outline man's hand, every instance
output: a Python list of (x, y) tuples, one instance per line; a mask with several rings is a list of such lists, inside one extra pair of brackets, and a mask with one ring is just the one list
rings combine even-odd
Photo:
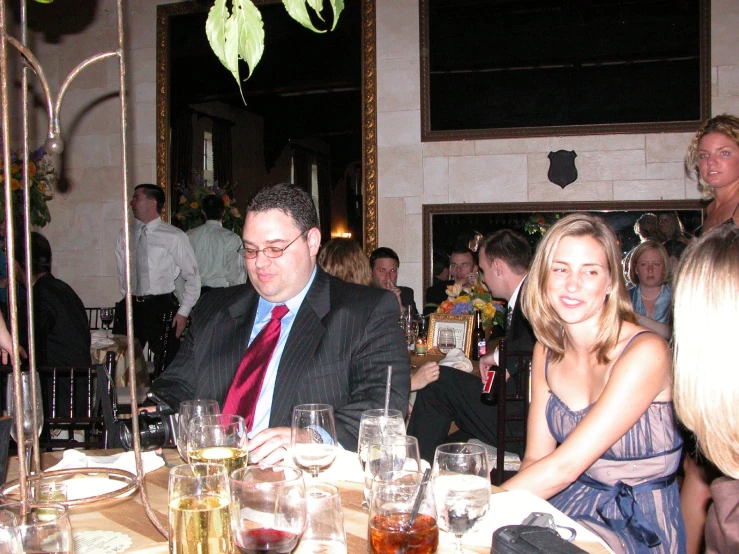
[(498, 367), (494, 357), (494, 353), (488, 353), (480, 358), (479, 363), (479, 367), (481, 379), (482, 383), (485, 384), (487, 379), (487, 375), (491, 367)]
[(249, 463), (264, 465), (271, 465), (278, 464), (285, 460), (291, 440), (291, 429), (287, 427), (280, 427), (276, 428), (269, 428), (262, 431), (249, 440), (248, 448), (249, 452)]
[(173, 319), (172, 326), (175, 330), (176, 337), (179, 338), (183, 333), (187, 323), (187, 317), (180, 314), (176, 314)]
[(411, 378), (411, 391), (416, 391), (425, 388), (430, 383), (438, 380), (440, 368), (437, 362), (428, 362), (420, 367)]

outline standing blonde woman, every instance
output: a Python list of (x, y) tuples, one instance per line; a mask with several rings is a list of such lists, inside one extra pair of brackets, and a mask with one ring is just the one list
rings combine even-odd
[(696, 434), (699, 448), (726, 476), (715, 479), (711, 485), (713, 503), (709, 511), (705, 531), (706, 553), (739, 553), (739, 442), (739, 364), (736, 352), (736, 323), (739, 318), (739, 228), (732, 226), (719, 226), (688, 248), (683, 257), (675, 279), (674, 328), (675, 337), (674, 392), (676, 409), (683, 423)]
[(604, 220), (587, 214), (572, 214), (557, 222), (544, 237), (537, 250), (524, 293), (524, 312), (539, 342), (534, 349), (526, 453), (519, 473), (503, 485), (507, 489), (525, 489), (549, 500), (556, 507), (600, 535), (616, 553), (683, 554), (685, 537), (675, 473), (680, 461), (682, 443), (672, 407), (671, 362), (666, 340), (638, 325), (623, 280), (616, 237)]

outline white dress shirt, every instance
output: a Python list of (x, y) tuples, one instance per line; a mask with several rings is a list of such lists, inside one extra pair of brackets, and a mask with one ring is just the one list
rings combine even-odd
[[(187, 317), (200, 295), (201, 283), (196, 258), (187, 236), (183, 231), (157, 218), (145, 224), (147, 236), (147, 248), (149, 272), (149, 286), (147, 291), (137, 291), (142, 294), (157, 295), (172, 293), (175, 289), (175, 279), (181, 275), (184, 281), (184, 291), (177, 314)], [(122, 295), (126, 293), (125, 278), (125, 266), (123, 229), (120, 230), (116, 249), (116, 257), (120, 290)], [(139, 235), (144, 225), (141, 221), (135, 220), (131, 228), (131, 253), (133, 265), (137, 264), (136, 247)], [(132, 273), (136, 273), (134, 266)]]
[(217, 220), (207, 220), (205, 224), (186, 232), (196, 258), (202, 285), (215, 288), (226, 287), (245, 283), (247, 278), (244, 260), (238, 251), (242, 244), (241, 238), (233, 232), (223, 227), (221, 222)]

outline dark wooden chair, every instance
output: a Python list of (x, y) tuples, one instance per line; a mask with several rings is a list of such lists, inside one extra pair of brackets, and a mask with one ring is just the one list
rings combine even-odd
[(85, 310), (87, 314), (89, 326), (89, 330), (97, 330), (101, 329), (101, 324), (100, 313), (101, 307), (95, 307), (87, 308), (86, 306)]
[(505, 451), (511, 451), (511, 445), (518, 444), (525, 450), (528, 412), (530, 400), (531, 363), (532, 353), (528, 351), (507, 351), (504, 338), (500, 343), (499, 350), (499, 367), (508, 369), (511, 374), (509, 379), (496, 379), (497, 397), (497, 453), (496, 466), (492, 472), (491, 479), (493, 484), (499, 485), (516, 472), (505, 470)]
[(10, 417), (4, 416), (6, 417), (0, 417), (0, 483), (4, 483), (7, 467), (7, 463), (9, 452), (10, 439), (11, 437), (10, 432), (13, 421)]
[(171, 340), (173, 333), (172, 326), (172, 322), (175, 314), (172, 310), (163, 315), (160, 327), (158, 344), (153, 350), (149, 347), (149, 361), (153, 361), (153, 370), (151, 374), (152, 380), (157, 378), (164, 370), (168, 361), (168, 357), (170, 349)]

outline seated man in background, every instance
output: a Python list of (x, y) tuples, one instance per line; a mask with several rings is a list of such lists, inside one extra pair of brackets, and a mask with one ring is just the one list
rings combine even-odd
[(450, 272), (455, 284), (462, 284), (463, 287), (474, 285), (477, 281), (478, 273), (479, 269), (475, 252), (466, 247), (462, 247), (454, 250), (451, 255)]
[(450, 280), (450, 259), (448, 255), (440, 251), (435, 249), (433, 253), (433, 264), (432, 268), (433, 274), (433, 284), (425, 290), (424, 316), (434, 312), (443, 301), (447, 300), (448, 296), (446, 291), (448, 286), (454, 282)]
[[(455, 422), (466, 439), (473, 437), (493, 446), (497, 444), (497, 406), (484, 405), (480, 400), (480, 394), (489, 370), (497, 365), (497, 352), (487, 354), (480, 359), (480, 378), (450, 367), (439, 366), (438, 378), (418, 391), (407, 430), (408, 434), (418, 438), (421, 457), (431, 463), (437, 446), (446, 442), (451, 423)], [(493, 297), (508, 300), (507, 326), (505, 334), (507, 351), (532, 352), (536, 341), (530, 326), (522, 313), (521, 290), (532, 256), (531, 248), (525, 238), (511, 230), (500, 230), (484, 238), (480, 247), (480, 266), (483, 271), (483, 278)], [(523, 407), (522, 402), (508, 402), (505, 409), (522, 413)], [(524, 422), (516, 422), (516, 426), (511, 426), (511, 432), (522, 436)], [(512, 450), (523, 457), (524, 445), (519, 441)], [(506, 379), (520, 368), (511, 365), (506, 370)], [(509, 388), (515, 386), (511, 379)]]
[(378, 288), (389, 290), (394, 293), (397, 299), (401, 310), (409, 306), (414, 317), (417, 315), (417, 311), (412, 288), (397, 285), (398, 272), (399, 266), (399, 257), (395, 251), (386, 247), (380, 247), (373, 251), (369, 259), (372, 278), (372, 286)]

